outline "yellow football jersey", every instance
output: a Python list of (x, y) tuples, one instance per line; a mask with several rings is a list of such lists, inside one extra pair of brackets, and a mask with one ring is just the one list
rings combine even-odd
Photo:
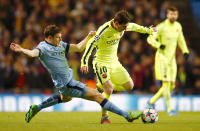
[[(124, 32), (119, 32), (112, 27), (111, 24), (112, 20), (107, 22), (98, 28), (98, 29), (95, 36), (88, 41), (85, 52), (84, 53), (81, 60), (81, 67), (84, 66), (88, 66), (88, 59), (91, 54), (92, 50), (96, 47), (97, 51), (95, 55), (95, 60), (101, 63), (104, 63), (112, 66), (113, 63), (118, 61), (117, 52), (120, 39), (123, 36)], [(133, 31), (142, 33), (146, 33), (151, 34), (153, 33), (153, 30), (154, 29), (141, 26), (134, 23), (129, 23), (125, 31)]]
[[(168, 61), (169, 63), (175, 56), (176, 49), (177, 47), (177, 42), (179, 46), (183, 53), (189, 53), (189, 51), (186, 44), (185, 39), (183, 35), (182, 28), (181, 24), (178, 22), (170, 23), (168, 19), (166, 19), (166, 20), (162, 22), (158, 25), (157, 24), (157, 29), (158, 31), (154, 33), (147, 38), (148, 43), (157, 49), (156, 55), (160, 54), (160, 58), (162, 58)], [(159, 48), (161, 44), (164, 45), (165, 45), (165, 49), (163, 50)]]

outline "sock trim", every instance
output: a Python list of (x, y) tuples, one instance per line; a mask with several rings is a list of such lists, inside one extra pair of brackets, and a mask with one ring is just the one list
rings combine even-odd
[(102, 104), (100, 104), (103, 108), (104, 106), (107, 102), (108, 100), (105, 98), (101, 103)]

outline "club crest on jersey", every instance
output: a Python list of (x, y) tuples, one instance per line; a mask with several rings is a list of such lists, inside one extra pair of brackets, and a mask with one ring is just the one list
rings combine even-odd
[(101, 38), (100, 37), (99, 35), (95, 35), (94, 40), (97, 41)]
[(102, 73), (102, 78), (105, 78), (103, 79), (107, 78), (107, 74), (105, 72), (103, 75)]

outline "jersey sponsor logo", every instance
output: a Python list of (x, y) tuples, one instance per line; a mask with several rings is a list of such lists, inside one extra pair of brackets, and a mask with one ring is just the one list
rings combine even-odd
[(121, 39), (113, 39), (115, 40), (106, 41), (106, 43), (110, 45), (114, 45), (120, 42), (118, 41)]
[(50, 54), (52, 55), (50, 56), (54, 56), (63, 55), (66, 53), (62, 52), (54, 52)]

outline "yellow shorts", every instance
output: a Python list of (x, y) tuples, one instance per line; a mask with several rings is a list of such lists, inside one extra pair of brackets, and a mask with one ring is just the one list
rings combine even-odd
[(126, 69), (122, 66), (120, 62), (113, 63), (112, 66), (104, 63), (100, 63), (96, 61), (93, 61), (93, 68), (95, 72), (97, 79), (97, 86), (101, 88), (102, 88), (104, 83), (109, 80), (111, 80), (112, 84), (117, 85), (122, 85), (127, 82), (131, 80), (131, 78), (129, 74)]
[(154, 65), (155, 71), (155, 76), (156, 80), (169, 81), (174, 82), (176, 81), (177, 69), (176, 59), (175, 58), (169, 63), (170, 62), (166, 63), (166, 60), (162, 59), (159, 58), (159, 55), (157, 55), (155, 61), (155, 67)]

